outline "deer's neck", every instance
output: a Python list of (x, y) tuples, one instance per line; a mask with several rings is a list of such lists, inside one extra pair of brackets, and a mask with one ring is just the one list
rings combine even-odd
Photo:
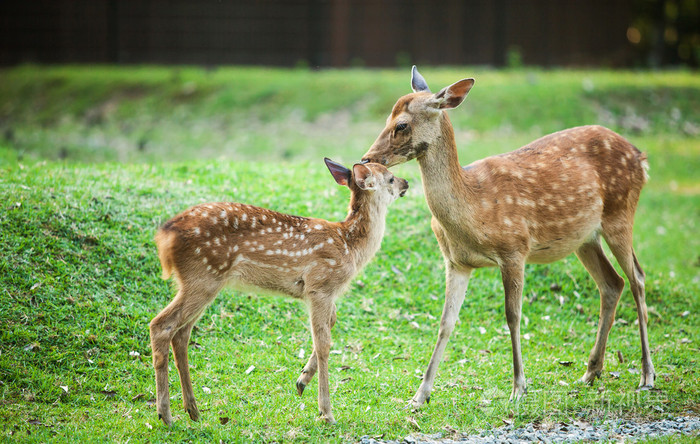
[(387, 211), (387, 206), (378, 202), (370, 192), (359, 192), (353, 191), (348, 216), (341, 224), (348, 248), (350, 254), (358, 268), (363, 267), (373, 256), (379, 248), (385, 231), (385, 222)]
[(473, 201), (473, 192), (466, 182), (458, 157), (453, 129), (447, 115), (444, 111), (440, 117), (440, 131), (439, 136), (426, 150), (423, 156), (418, 158), (426, 200), (433, 215), (444, 225), (454, 223), (462, 224), (468, 220), (471, 212), (464, 214), (466, 205)]

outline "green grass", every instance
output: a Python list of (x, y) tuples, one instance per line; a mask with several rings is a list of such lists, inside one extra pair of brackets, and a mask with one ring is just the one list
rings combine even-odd
[[(7, 139), (0, 146), (0, 426), (3, 439), (74, 441), (356, 441), (362, 436), (399, 438), (414, 432), (474, 431), (513, 422), (593, 420), (622, 416), (649, 418), (700, 412), (700, 370), (698, 349), (700, 301), (700, 177), (700, 139), (691, 133), (697, 123), (698, 79), (688, 73), (540, 72), (505, 72), (464, 69), (422, 70), (434, 90), (468, 74), (477, 77), (477, 85), (464, 105), (450, 114), (458, 134), (462, 163), (512, 149), (545, 132), (581, 123), (603, 123), (615, 127), (649, 155), (652, 178), (642, 194), (635, 225), (636, 252), (647, 274), (647, 302), (650, 308), (649, 332), (657, 378), (655, 391), (637, 393), (640, 349), (632, 295), (625, 289), (609, 341), (604, 376), (592, 387), (577, 386), (595, 337), (599, 299), (594, 284), (574, 256), (549, 266), (528, 266), (523, 313), (523, 354), (530, 392), (521, 404), (510, 404), (511, 358), (499, 273), (489, 268), (474, 273), (460, 319), (441, 364), (430, 404), (417, 413), (404, 408), (418, 386), (436, 338), (444, 291), (442, 259), (430, 229), (415, 162), (393, 169), (412, 183), (408, 194), (390, 209), (384, 246), (338, 302), (338, 322), (333, 331), (330, 383), (336, 427), (316, 422), (316, 379), (299, 399), (293, 384), (312, 349), (306, 313), (301, 303), (288, 299), (224, 291), (195, 327), (190, 355), (193, 381), (203, 420), (193, 424), (180, 407), (179, 383), (172, 363), (170, 374), (174, 426), (168, 430), (157, 421), (147, 323), (173, 297), (172, 285), (162, 280), (152, 238), (158, 225), (187, 206), (205, 201), (234, 200), (295, 214), (338, 220), (345, 216), (349, 192), (334, 183), (320, 159), (324, 155), (349, 161), (358, 158), (372, 142), (396, 97), (406, 92), (409, 77), (404, 72), (359, 70), (318, 72), (256, 69), (132, 68), (24, 67), (0, 72), (0, 125)], [(99, 123), (89, 124), (88, 114), (120, 97)], [(149, 124), (153, 135), (142, 152), (133, 143)], [(649, 124), (635, 131), (624, 118), (633, 114)], [(67, 160), (57, 161), (56, 141), (66, 140)], [(225, 145), (227, 138), (246, 137), (250, 145)], [(201, 152), (205, 138), (223, 144)], [(194, 91), (180, 97), (189, 81), (197, 85)], [(645, 106), (656, 99), (664, 107)]]

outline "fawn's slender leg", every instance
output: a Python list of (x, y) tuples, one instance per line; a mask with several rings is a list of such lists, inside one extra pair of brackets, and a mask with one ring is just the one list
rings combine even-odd
[(448, 263), (446, 273), (446, 285), (445, 302), (441, 319), (437, 341), (428, 366), (421, 384), (418, 390), (410, 402), (415, 409), (420, 406), (425, 402), (429, 402), (431, 392), (438, 367), (441, 361), (448, 341), (451, 334), (454, 329), (464, 299), (472, 269), (458, 269)]
[[(315, 374), (317, 370), (317, 363), (315, 347), (307, 363), (304, 367), (301, 374), (296, 382), (297, 391), (300, 397), (303, 394), (304, 390)], [(333, 302), (330, 323), (330, 329), (332, 329), (335, 324), (337, 319), (336, 312), (336, 307)]]
[(175, 364), (179, 374), (183, 397), (183, 406), (193, 421), (198, 421), (199, 417), (199, 412), (197, 407), (190, 376), (188, 360), (188, 347), (191, 333), (195, 320), (180, 329), (173, 337), (171, 342)]
[(510, 399), (511, 403), (518, 400), (527, 392), (526, 382), (523, 365), (520, 338), (520, 324), (522, 308), (522, 298), (524, 278), (524, 262), (505, 263), (501, 267), (501, 272), (505, 295), (505, 308), (507, 324), (510, 331), (512, 351), (513, 371), (513, 387)]
[[(655, 379), (655, 372), (651, 357), (647, 329), (648, 318), (647, 307), (645, 300), (645, 275), (637, 259), (632, 246), (632, 232), (630, 228), (621, 232), (615, 233), (604, 233), (605, 239), (612, 252), (629, 281), (631, 289), (636, 305), (638, 318), (642, 357), (642, 371), (639, 388), (643, 390), (653, 388)], [(631, 228), (631, 223), (627, 226)]]
[(316, 294), (314, 298), (310, 300), (310, 316), (313, 344), (316, 357), (318, 373), (318, 402), (320, 413), (320, 419), (331, 424), (335, 423), (331, 409), (329, 385), (329, 380), (328, 361), (331, 343), (330, 324), (334, 305), (330, 296)]
[(595, 343), (589, 358), (587, 370), (580, 381), (589, 384), (593, 382), (595, 378), (600, 376), (603, 366), (606, 344), (609, 332), (613, 324), (617, 305), (624, 286), (624, 281), (615, 270), (603, 250), (599, 238), (582, 245), (576, 252), (577, 256), (596, 283), (600, 294), (600, 308), (599, 325)]
[[(194, 323), (218, 292), (218, 288), (209, 290), (199, 289), (181, 288), (173, 300), (150, 322), (150, 332), (153, 361), (156, 379), (156, 404), (159, 417), (166, 425), (170, 425), (172, 421), (169, 399), (168, 374), (168, 357), (170, 345), (179, 331), (187, 325)], [(182, 350), (182, 342), (179, 338), (176, 342), (179, 348), (178, 353)], [(188, 377), (189, 381), (189, 370), (187, 370)], [(186, 345), (184, 351), (186, 357)], [(185, 365), (180, 359), (181, 365)], [(181, 356), (176, 356), (177, 360)], [(191, 383), (189, 389), (191, 393)]]

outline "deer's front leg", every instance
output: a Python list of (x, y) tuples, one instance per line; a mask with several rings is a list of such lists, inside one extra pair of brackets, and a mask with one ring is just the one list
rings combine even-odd
[(320, 419), (331, 424), (335, 423), (331, 410), (329, 386), (329, 378), (328, 361), (331, 343), (331, 338), (330, 331), (332, 314), (334, 311), (334, 305), (329, 296), (322, 296), (316, 295), (316, 300), (311, 300), (310, 309), (312, 336), (318, 373), (318, 401), (320, 413)]
[(526, 393), (526, 383), (523, 366), (520, 339), (520, 325), (522, 306), (522, 298), (524, 275), (524, 262), (512, 263), (501, 265), (501, 271), (505, 294), (505, 307), (507, 323), (510, 331), (512, 349), (513, 367), (513, 387), (510, 399), (511, 403), (518, 400)]
[[(304, 390), (315, 374), (318, 368), (315, 347), (307, 363), (304, 367), (301, 374), (296, 382), (296, 386), (299, 396), (303, 395)], [(336, 322), (337, 318), (336, 311), (336, 307), (334, 303), (332, 305), (332, 310), (330, 320), (330, 329), (332, 329)]]
[(472, 269), (461, 269), (459, 270), (448, 264), (446, 274), (446, 288), (445, 301), (437, 341), (428, 366), (421, 384), (418, 390), (410, 402), (413, 407), (417, 408), (430, 400), (430, 395), (438, 367), (441, 361), (449, 338), (455, 326), (465, 295)]

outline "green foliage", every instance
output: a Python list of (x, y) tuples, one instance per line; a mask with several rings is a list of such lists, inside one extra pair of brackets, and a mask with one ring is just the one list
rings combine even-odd
[[(363, 435), (396, 439), (414, 432), (473, 431), (513, 421), (516, 425), (534, 421), (599, 420), (615, 416), (654, 417), (700, 411), (698, 349), (700, 301), (700, 241), (696, 235), (700, 218), (700, 139), (681, 129), (685, 122), (698, 123), (691, 103), (698, 86), (685, 73), (533, 72), (486, 72), (482, 92), (475, 88), (467, 103), (450, 114), (458, 133), (462, 163), (525, 144), (535, 135), (575, 123), (597, 123), (595, 109), (580, 104), (599, 103), (614, 114), (623, 100), (635, 100), (634, 89), (671, 90), (667, 106), (679, 108), (683, 122), (674, 128), (654, 106), (634, 105), (651, 124), (629, 140), (649, 154), (652, 178), (642, 194), (635, 227), (636, 252), (647, 274), (647, 300), (650, 310), (649, 334), (657, 373), (656, 390), (638, 393), (639, 343), (634, 302), (628, 290), (623, 294), (608, 345), (604, 375), (592, 388), (574, 385), (584, 371), (597, 328), (598, 294), (592, 281), (574, 256), (548, 266), (527, 266), (522, 332), (526, 376), (531, 379), (525, 401), (510, 405), (511, 357), (499, 273), (493, 269), (477, 270), (437, 377), (431, 403), (418, 412), (405, 409), (427, 364), (437, 334), (444, 290), (442, 259), (429, 226), (430, 214), (422, 195), (417, 165), (410, 163), (393, 169), (412, 184), (408, 194), (390, 208), (383, 247), (339, 302), (330, 363), (331, 398), (338, 426), (317, 423), (315, 379), (300, 399), (293, 384), (312, 350), (306, 311), (298, 301), (224, 290), (195, 327), (190, 354), (193, 380), (202, 415), (201, 423), (192, 423), (180, 407), (179, 383), (173, 364), (170, 373), (174, 426), (168, 430), (158, 422), (152, 400), (155, 396), (147, 323), (173, 297), (172, 285), (162, 281), (152, 237), (161, 222), (192, 204), (229, 199), (290, 213), (336, 220), (344, 218), (350, 192), (334, 183), (317, 154), (356, 160), (377, 134), (395, 98), (407, 89), (404, 72), (359, 70), (319, 72), (246, 69), (205, 71), (191, 68), (22, 68), (2, 72), (0, 91), (4, 128), (15, 128), (13, 139), (0, 144), (0, 426), (2, 438), (44, 441), (334, 441), (356, 441)], [(86, 163), (33, 159), (54, 156), (45, 137), (96, 136), (83, 121), (96, 104), (126, 96), (126, 90), (139, 99), (123, 99), (98, 127), (135, 125), (140, 118), (181, 146), (157, 163)], [(271, 161), (282, 154), (263, 143), (268, 134), (289, 123), (279, 107), (305, 109), (297, 124), (324, 122), (323, 113), (369, 115), (345, 120), (355, 145), (347, 152), (343, 143), (319, 146), (291, 161)], [(224, 113), (258, 113), (266, 124), (248, 127), (249, 152), (211, 151), (219, 160), (194, 160), (200, 137), (186, 138), (202, 123), (228, 121)], [(436, 87), (459, 79), (467, 69), (442, 69), (425, 76)], [(175, 98), (189, 81), (198, 85), (179, 105)], [(19, 87), (32, 92), (24, 104), (11, 99)], [(298, 135), (300, 145), (315, 143), (317, 132)], [(84, 160), (121, 157), (104, 153), (92, 156), (86, 151)], [(127, 160), (150, 160), (148, 148)], [(565, 113), (569, 99), (583, 108)], [(121, 139), (104, 132), (105, 146)], [(584, 79), (593, 79), (594, 88), (581, 86)], [(265, 156), (266, 162), (239, 161)]]

